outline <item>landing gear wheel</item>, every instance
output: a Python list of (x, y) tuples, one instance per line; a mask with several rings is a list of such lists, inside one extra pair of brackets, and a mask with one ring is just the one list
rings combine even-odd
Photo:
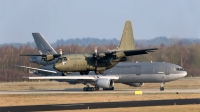
[(96, 87), (96, 90), (99, 90), (99, 87)]
[(85, 75), (88, 75), (89, 73), (89, 71), (87, 71), (86, 70)]
[(163, 83), (160, 83), (160, 91), (164, 91), (164, 86), (165, 82), (161, 82)]
[(80, 72), (80, 75), (84, 75), (84, 72)]
[(98, 75), (99, 73), (99, 71), (95, 71), (95, 74)]
[(104, 71), (99, 71), (100, 74), (104, 74)]
[(94, 90), (97, 91), (99, 90), (99, 87), (94, 87)]
[(83, 91), (87, 91), (87, 88), (85, 87), (84, 86)]
[(99, 89), (99, 87), (85, 87), (84, 86), (83, 91), (98, 91)]
[(160, 91), (164, 91), (164, 87), (160, 87)]

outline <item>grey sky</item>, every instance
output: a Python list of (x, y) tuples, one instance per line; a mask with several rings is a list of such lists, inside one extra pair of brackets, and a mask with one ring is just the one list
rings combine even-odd
[(115, 38), (120, 40), (125, 21), (127, 20), (131, 20), (133, 26), (135, 39), (151, 39), (155, 37), (161, 36), (165, 36), (171, 38), (200, 38), (200, 0), (102, 0), (98, 1), (92, 0), (24, 0), (0, 0), (0, 44), (4, 43), (8, 43), (15, 42), (24, 43), (29, 41), (32, 42), (33, 40), (31, 33), (34, 32), (40, 32), (50, 43), (54, 42), (58, 39), (79, 38), (87, 37), (104, 38)]

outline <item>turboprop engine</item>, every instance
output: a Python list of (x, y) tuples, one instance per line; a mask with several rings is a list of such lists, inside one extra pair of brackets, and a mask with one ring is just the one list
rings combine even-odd
[(46, 61), (51, 61), (55, 59), (56, 58), (52, 55), (47, 55), (43, 57), (42, 58)]
[(144, 85), (144, 83), (122, 83), (124, 84), (135, 87), (140, 87)]
[(104, 78), (100, 78), (102, 79), (99, 79), (96, 81), (92, 83), (91, 84), (95, 86), (97, 86), (101, 88), (109, 88), (114, 87), (114, 81), (109, 79)]

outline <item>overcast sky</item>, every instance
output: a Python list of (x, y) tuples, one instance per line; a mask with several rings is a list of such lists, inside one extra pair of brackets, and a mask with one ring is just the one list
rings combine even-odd
[(34, 42), (31, 33), (34, 32), (39, 32), (51, 43), (55, 42), (58, 39), (81, 38), (88, 37), (101, 38), (105, 38), (109, 39), (114, 38), (120, 40), (125, 21), (129, 19), (132, 23), (134, 32), (135, 39), (150, 39), (161, 36), (165, 36), (169, 38), (200, 38), (200, 0), (101, 0), (97, 1), (93, 0), (0, 0), (0, 44), (5, 43), (19, 42), (17, 43)]

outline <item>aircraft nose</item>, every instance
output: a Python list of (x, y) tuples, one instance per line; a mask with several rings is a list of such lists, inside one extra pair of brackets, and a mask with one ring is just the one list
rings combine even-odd
[(187, 74), (186, 70), (183, 74), (183, 76), (184, 78)]
[(53, 66), (54, 69), (57, 69), (57, 67), (55, 63)]

